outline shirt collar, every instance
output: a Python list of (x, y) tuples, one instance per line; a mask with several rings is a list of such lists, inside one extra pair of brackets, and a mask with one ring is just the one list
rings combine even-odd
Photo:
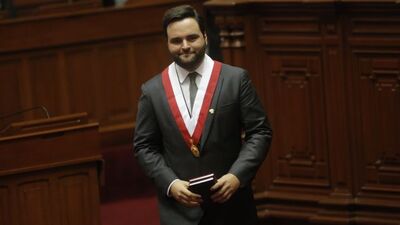
[[(202, 62), (199, 66), (194, 72), (196, 72), (201, 76), (203, 76), (205, 74), (206, 70), (206, 68), (212, 65), (212, 60), (206, 53), (204, 59)], [(189, 71), (183, 68), (177, 64), (175, 63), (176, 72), (178, 73), (179, 81), (182, 84), (184, 82), (188, 75), (191, 71)]]

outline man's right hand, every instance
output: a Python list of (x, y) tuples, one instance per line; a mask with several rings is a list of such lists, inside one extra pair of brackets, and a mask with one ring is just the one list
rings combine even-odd
[(189, 182), (181, 180), (176, 180), (172, 185), (170, 189), (170, 196), (172, 196), (175, 200), (184, 205), (188, 207), (195, 207), (199, 206), (202, 201), (201, 196), (197, 194), (193, 193), (188, 190), (189, 184)]

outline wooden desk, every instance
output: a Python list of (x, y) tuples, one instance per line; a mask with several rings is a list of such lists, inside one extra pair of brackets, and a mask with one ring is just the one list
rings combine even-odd
[(6, 135), (0, 136), (0, 224), (9, 225), (26, 225), (30, 224), (41, 225), (99, 225), (99, 170), (101, 163), (101, 159), (98, 136), (98, 123), (88, 122), (86, 113), (82, 113), (41, 120), (31, 121), (13, 124)]

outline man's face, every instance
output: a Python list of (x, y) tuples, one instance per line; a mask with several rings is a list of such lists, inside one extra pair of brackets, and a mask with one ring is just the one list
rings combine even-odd
[(203, 60), (206, 49), (207, 42), (207, 38), (205, 34), (203, 35), (196, 20), (192, 18), (185, 18), (185, 19), (168, 24), (167, 30), (168, 48), (172, 56), (174, 61), (179, 65), (187, 70), (192, 71), (196, 69), (200, 64)]

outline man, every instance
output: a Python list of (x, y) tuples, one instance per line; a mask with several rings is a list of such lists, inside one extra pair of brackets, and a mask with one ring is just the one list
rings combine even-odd
[[(167, 41), (168, 49), (174, 61), (160, 74), (145, 83), (142, 87), (142, 94), (139, 101), (134, 142), (135, 155), (148, 176), (155, 182), (158, 192), (161, 225), (253, 225), (257, 223), (256, 209), (251, 188), (251, 182), (265, 157), (271, 141), (272, 133), (261, 104), (245, 70), (214, 61), (206, 54), (207, 38), (203, 21), (191, 6), (185, 5), (170, 9), (164, 15), (163, 26)], [(188, 180), (194, 177), (198, 177), (212, 172), (218, 180), (211, 188), (211, 201), (206, 201), (205, 196), (190, 191)]]

